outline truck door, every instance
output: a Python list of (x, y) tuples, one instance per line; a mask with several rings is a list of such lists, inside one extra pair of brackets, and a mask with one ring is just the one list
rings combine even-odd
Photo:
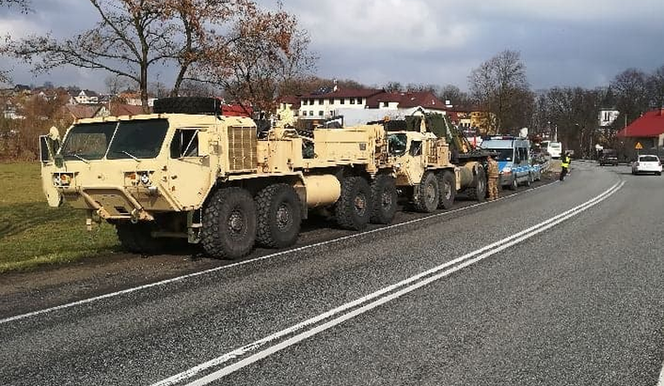
[(210, 134), (205, 127), (183, 127), (176, 129), (170, 143), (170, 152), (168, 162), (168, 177), (167, 188), (181, 210), (192, 210), (201, 206), (212, 185), (217, 165), (212, 165), (213, 160), (210, 156)]
[(528, 180), (529, 168), (528, 152), (526, 147), (521, 144), (518, 144), (515, 150), (515, 166), (514, 170), (516, 177), (519, 182)]

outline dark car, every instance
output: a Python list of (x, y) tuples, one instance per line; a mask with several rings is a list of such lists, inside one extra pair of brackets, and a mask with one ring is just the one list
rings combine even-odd
[(600, 166), (609, 165), (617, 166), (618, 164), (618, 160), (617, 153), (614, 151), (609, 150), (611, 149), (605, 149), (600, 156), (598, 161)]

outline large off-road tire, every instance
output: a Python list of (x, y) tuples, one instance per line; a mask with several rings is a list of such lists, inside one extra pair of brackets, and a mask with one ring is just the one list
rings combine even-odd
[(335, 205), (335, 217), (339, 226), (345, 229), (354, 230), (362, 230), (366, 228), (370, 220), (372, 208), (371, 195), (371, 188), (365, 179), (361, 177), (345, 177), (341, 183), (341, 194), (339, 199)]
[(469, 198), (477, 201), (482, 202), (486, 201), (487, 195), (487, 181), (486, 174), (483, 168), (479, 167), (477, 172), (474, 183), (474, 187), (466, 190), (466, 192)]
[(136, 224), (128, 222), (118, 222), (115, 225), (118, 238), (121, 244), (122, 249), (128, 252), (134, 253), (151, 254), (158, 252), (160, 249), (160, 245), (159, 240), (151, 237), (152, 227), (151, 223), (144, 223), (140, 222)]
[(439, 187), (439, 200), (438, 209), (449, 209), (453, 206), (456, 196), (456, 177), (451, 171), (445, 171), (437, 175)]
[(435, 211), (438, 207), (440, 201), (439, 196), (440, 191), (438, 181), (434, 173), (430, 172), (426, 172), (423, 176), (420, 184), (415, 187), (414, 192), (415, 193), (413, 199), (416, 210), (423, 213), (430, 213)]
[(375, 224), (388, 224), (392, 222), (397, 210), (397, 201), (398, 199), (395, 179), (393, 177), (386, 175), (380, 175), (376, 177), (371, 186), (371, 197), (373, 205), (370, 221)]
[(208, 255), (215, 258), (236, 259), (249, 254), (253, 248), (256, 240), (257, 226), (257, 212), (254, 199), (249, 192), (243, 189), (234, 187), (216, 190), (209, 199), (203, 210), (203, 226), (201, 232), (201, 244)]
[(258, 193), (255, 198), (258, 213), (257, 222), (257, 241), (264, 246), (274, 248), (283, 248), (295, 244), (299, 235), (302, 216), (301, 211), (301, 203), (295, 190), (289, 184), (275, 184), (265, 188)]

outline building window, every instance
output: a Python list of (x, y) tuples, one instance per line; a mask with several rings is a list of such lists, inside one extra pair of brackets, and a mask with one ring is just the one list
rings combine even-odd
[(319, 99), (319, 105), (324, 105), (324, 99)]
[(345, 99), (341, 98), (343, 99), (340, 99), (340, 104), (343, 105), (345, 104)]
[(383, 102), (383, 107), (387, 107), (385, 108), (389, 107), (389, 102)]
[(324, 116), (324, 111), (322, 110), (320, 110), (318, 115), (320, 116)]
[(350, 104), (355, 104), (355, 98), (350, 98)]
[(314, 113), (311, 109), (309, 112), (309, 115), (313, 117), (314, 115)]
[(302, 114), (303, 116), (307, 116), (307, 111), (303, 111)]
[(312, 99), (309, 100), (309, 105), (314, 105), (314, 100)]
[(330, 105), (334, 104), (334, 98), (330, 98), (329, 100), (329, 104), (332, 104)]
[(357, 98), (357, 104), (362, 104), (363, 102), (363, 98)]

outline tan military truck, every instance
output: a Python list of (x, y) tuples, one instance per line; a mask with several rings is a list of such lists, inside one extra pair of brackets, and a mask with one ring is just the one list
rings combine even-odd
[(105, 220), (115, 226), (122, 246), (133, 252), (153, 252), (168, 239), (186, 239), (190, 243), (200, 243), (209, 256), (236, 259), (249, 253), (256, 242), (267, 247), (286, 247), (296, 243), (302, 219), (306, 218), (310, 208), (328, 208), (342, 228), (358, 230), (365, 228), (369, 222), (390, 223), (396, 211), (396, 188), (393, 168), (389, 164), (386, 133), (381, 125), (368, 125), (351, 128), (315, 130), (314, 139), (303, 139), (292, 129), (271, 129), (258, 139), (256, 123), (251, 118), (221, 116), (218, 100), (207, 98), (169, 98), (156, 103), (154, 114), (86, 119), (78, 121), (68, 129), (61, 142), (56, 129), (41, 139), (43, 187), (51, 207), (67, 202), (71, 207), (86, 210), (88, 228)]
[[(394, 165), (397, 178), (397, 186), (400, 192), (410, 200), (417, 211), (429, 213), (439, 209), (448, 209), (453, 206), (457, 192), (464, 192), (474, 199), (481, 201), (485, 200), (487, 187), (485, 166), (488, 153), (482, 152), (471, 152), (469, 144), (463, 144), (464, 138), (460, 138), (443, 116), (427, 115), (429, 116), (412, 116), (405, 120), (397, 120), (382, 122), (388, 133), (390, 163)], [(434, 131), (439, 132), (440, 136), (436, 135)], [(451, 138), (449, 144), (447, 138)]]

